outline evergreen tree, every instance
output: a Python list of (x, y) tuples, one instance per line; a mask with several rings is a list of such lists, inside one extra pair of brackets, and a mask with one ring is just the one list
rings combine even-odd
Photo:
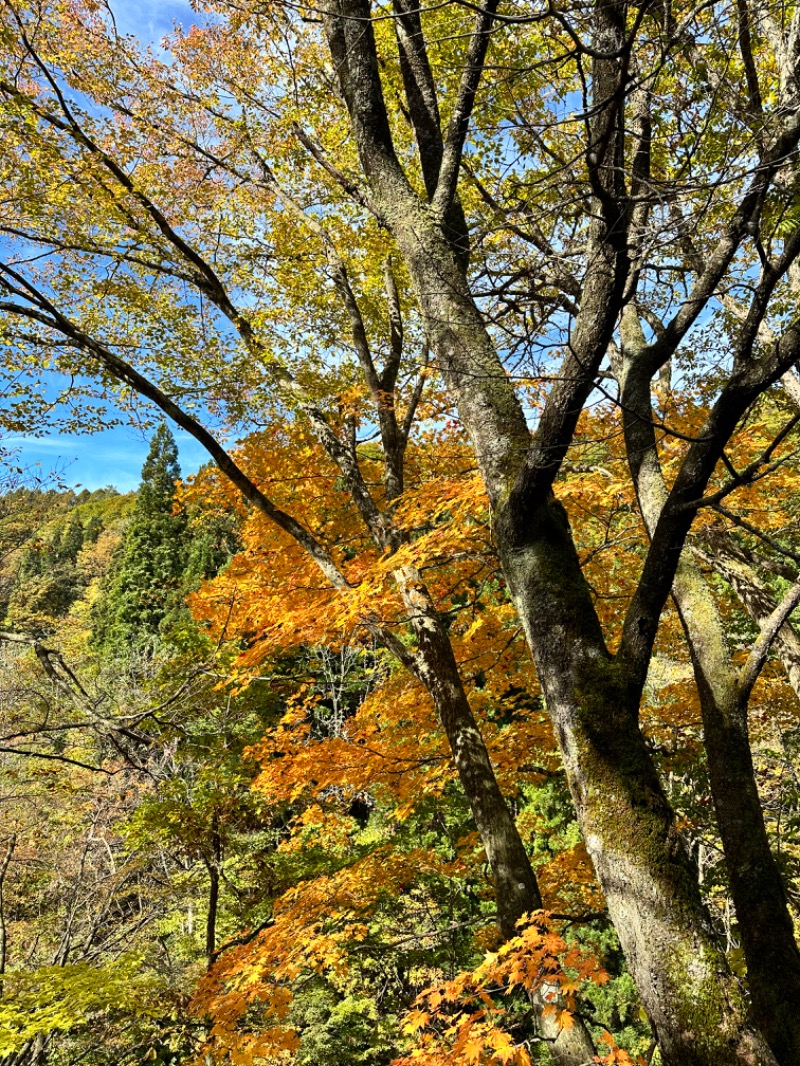
[(94, 544), (98, 539), (100, 534), (104, 528), (103, 520), (99, 515), (95, 515), (90, 518), (84, 532), (84, 542), (88, 544)]
[(83, 545), (84, 539), (84, 533), (82, 525), (79, 519), (73, 515), (61, 535), (58, 556), (59, 561), (74, 564)]
[(181, 609), (188, 540), (186, 514), (175, 507), (175, 484), (180, 476), (177, 446), (168, 427), (163, 423), (155, 433), (142, 472), (142, 479), (131, 521), (126, 531), (101, 599), (95, 611), (95, 644), (104, 650), (122, 653), (131, 648), (146, 649), (155, 646), (163, 630)]

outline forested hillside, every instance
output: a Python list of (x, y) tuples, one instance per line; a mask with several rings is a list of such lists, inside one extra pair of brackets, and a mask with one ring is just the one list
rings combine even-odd
[[(800, 6), (793, 0), (478, 0), (171, 1), (137, 13), (129, 0), (2, 0), (0, 10), (0, 427), (9, 451), (63, 433), (114, 439), (134, 425), (153, 434), (137, 493), (77, 493), (26, 478), (24, 456), (0, 477), (0, 694), (0, 1066), (180, 1063), (189, 1066), (588, 1066), (797, 1066), (800, 1062)], [(174, 429), (209, 460), (194, 476), (181, 479)]]
[[(448, 630), (500, 783), (532, 860), (544, 905), (503, 945), (489, 864), (424, 691), (374, 640), (345, 640), (353, 610), (297, 574), (299, 562), (242, 507), (210, 467), (182, 486), (173, 438), (164, 425), (155, 433), (137, 494), (16, 489), (2, 497), (4, 620), (2, 639), (3, 856), (0, 865), (0, 1046), (6, 1063), (253, 1061), (317, 1064), (551, 1061), (547, 1041), (529, 1001), (543, 990), (556, 1032), (580, 1017), (610, 1062), (658, 1062), (658, 1052), (587, 856), (537, 686), (515, 628), (476, 480), (461, 443), (420, 456), (413, 475), (418, 499), (403, 519), (416, 525), (418, 507), (435, 490), (438, 517), (415, 534), (416, 551), (450, 605)], [(668, 619), (648, 686), (648, 731), (712, 916), (737, 973), (746, 969), (713, 814), (691, 667), (674, 619)], [(793, 914), (800, 912), (800, 726), (795, 695), (777, 659), (754, 701), (754, 753), (772, 847), (780, 859)], [(611, 609), (636, 567), (635, 524), (606, 446), (565, 482), (565, 492), (619, 494), (615, 530), (585, 522), (594, 588)], [(755, 632), (730, 573), (717, 565), (731, 647), (747, 647)], [(334, 516), (336, 499), (318, 499), (319, 473), (306, 455), (296, 475), (284, 471), (288, 493)], [(249, 444), (251, 463), (280, 469), (276, 447), (258, 436)], [(743, 543), (726, 546), (728, 566), (753, 567)], [(786, 564), (766, 579), (779, 593)]]

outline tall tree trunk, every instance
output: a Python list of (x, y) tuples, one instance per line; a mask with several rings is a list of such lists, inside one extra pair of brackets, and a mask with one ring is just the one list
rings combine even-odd
[(215, 960), (216, 950), (216, 937), (220, 882), (220, 871), (222, 859), (222, 843), (219, 825), (219, 817), (216, 812), (212, 815), (211, 836), (211, 852), (206, 864), (209, 877), (209, 895), (206, 921), (205, 948), (208, 968), (210, 969)]
[[(528, 429), (456, 264), (432, 233), (423, 251), (420, 239), (424, 227), (412, 225), (410, 234), (398, 227), (398, 238), (418, 291), (432, 347), (456, 397), (495, 510), (497, 542), (503, 569), (530, 647), (563, 757), (579, 822), (615, 927), (655, 1033), (666, 1066), (766, 1066), (776, 1061), (762, 1037), (750, 1024), (742, 991), (726, 960), (700, 896), (696, 870), (684, 846), (638, 724), (639, 686), (625, 678), (607, 649), (573, 543), (565, 512), (551, 496), (516, 509), (511, 485), (529, 446)], [(584, 332), (591, 338), (592, 322), (583, 321)]]
[[(754, 1017), (782, 1066), (792, 1066), (800, 1061), (800, 1016), (795, 1005), (800, 1002), (800, 956), (780, 870), (770, 847), (753, 764), (748, 725), (748, 688), (743, 687), (739, 671), (733, 664), (715, 599), (689, 549), (683, 553), (673, 584), (673, 596), (689, 644), (700, 700), (712, 796), (746, 960)], [(649, 534), (653, 532), (667, 499), (667, 491), (657, 451), (649, 379), (636, 378), (637, 348), (645, 343), (635, 310), (629, 306), (623, 320), (623, 363), (618, 369), (627, 448), (640, 507)]]
[[(506, 941), (517, 935), (517, 923), (523, 915), (542, 908), (542, 900), (537, 880), (508, 804), (498, 785), (480, 728), (476, 722), (465, 691), (450, 639), (418, 574), (408, 571), (398, 575), (417, 640), (420, 678), (430, 693), (451, 748), (456, 768), (487, 855), (494, 880), (499, 929)], [(544, 1009), (547, 1004), (542, 990), (536, 990), (530, 998), (541, 1034), (548, 1043), (555, 1066), (587, 1066), (594, 1061), (596, 1052), (590, 1034), (579, 1016), (571, 1028), (560, 1028), (555, 1016)]]
[[(776, 1061), (762, 1037), (748, 1022), (743, 997), (702, 905), (696, 876), (638, 726), (638, 706), (642, 689), (641, 662), (632, 678), (608, 653), (564, 513), (549, 490), (611, 339), (628, 275), (625, 215), (617, 210), (622, 169), (622, 104), (627, 73), (623, 62), (624, 12), (612, 3), (597, 3), (593, 92), (596, 102), (587, 161), (598, 202), (587, 254), (588, 267), (580, 310), (567, 353), (532, 446), (524, 415), (469, 290), (461, 258), (445, 235), (443, 215), (435, 210), (443, 177), (429, 207), (411, 189), (395, 153), (384, 101), (368, 0), (334, 0), (325, 17), (326, 33), (365, 176), (409, 270), (431, 347), (472, 441), (496, 519), (496, 535), (504, 571), (531, 648), (564, 760), (579, 821), (614, 923), (667, 1066), (772, 1066)], [(641, 595), (635, 605), (644, 652), (651, 646), (655, 620), (663, 604), (654, 554), (649, 576), (654, 582), (649, 606)], [(459, 142), (457, 129), (447, 143), (442, 173), (451, 173)], [(468, 103), (475, 70), (468, 68), (459, 101)], [(672, 582), (671, 557), (665, 563), (663, 584)], [(727, 243), (714, 263), (726, 264)], [(679, 520), (675, 536), (686, 536)]]
[[(732, 692), (727, 703), (713, 674), (705, 670), (698, 654), (692, 649), (700, 695), (711, 788), (746, 964), (754, 1017), (768, 1040), (781, 1066), (795, 1066), (800, 1060), (800, 956), (780, 870), (769, 844), (752, 759), (749, 734), (747, 700)], [(683, 601), (682, 618), (691, 611)]]
[(627, 960), (656, 1034), (664, 1062), (678, 1066), (770, 1063), (775, 1060), (759, 1035), (750, 1028), (743, 999), (702, 903), (696, 874), (638, 726), (638, 697), (605, 647), (599, 627), (586, 624), (595, 615), (562, 509), (552, 501), (535, 517), (506, 515), (497, 535), (509, 582), (522, 617), (561, 746), (571, 788), (586, 842)]
[(420, 240), (424, 227), (411, 225), (412, 234), (397, 233), (418, 291), (433, 349), (456, 396), (495, 509), (497, 541), (503, 568), (530, 646), (564, 760), (578, 818), (613, 921), (667, 1066), (763, 1066), (776, 1062), (762, 1037), (749, 1023), (744, 999), (700, 898), (696, 871), (681, 839), (638, 724), (639, 687), (628, 682), (606, 648), (563, 510), (551, 496), (516, 511), (510, 487), (529, 444), (527, 428), (477, 311), (447, 250), (431, 238), (423, 251)]

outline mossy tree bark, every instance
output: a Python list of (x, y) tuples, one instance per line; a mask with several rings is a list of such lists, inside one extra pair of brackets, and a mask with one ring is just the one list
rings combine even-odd
[[(748, 723), (748, 699), (756, 674), (745, 677), (733, 663), (714, 596), (688, 547), (676, 570), (672, 593), (690, 648), (700, 700), (712, 796), (745, 956), (754, 1015), (782, 1066), (800, 1062), (800, 1017), (794, 1005), (800, 1001), (800, 956), (780, 870), (772, 852), (764, 820), (752, 756)], [(628, 455), (639, 504), (648, 532), (652, 535), (669, 497), (658, 453), (649, 381), (636, 375), (638, 356), (646, 342), (635, 309), (629, 305), (623, 314), (621, 359), (616, 360)], [(760, 617), (762, 627), (769, 626), (775, 606)], [(752, 581), (744, 593), (754, 606)], [(776, 626), (772, 635), (776, 639), (782, 627)]]
[[(619, 653), (610, 655), (575, 550), (566, 515), (553, 496), (552, 486), (627, 299), (631, 213), (624, 188), (624, 108), (628, 71), (622, 10), (610, 2), (596, 5), (593, 74), (594, 108), (586, 159), (596, 206), (587, 249), (587, 271), (568, 351), (533, 438), (469, 290), (459, 248), (454, 248), (445, 226), (447, 155), (460, 149), (452, 122), (445, 140), (439, 180), (427, 205), (413, 194), (395, 154), (383, 98), (368, 5), (364, 0), (337, 0), (326, 17), (326, 30), (364, 171), (375, 200), (406, 261), (419, 300), (431, 347), (457, 402), (462, 419), (472, 439), (496, 519), (497, 542), (508, 583), (528, 638), (562, 751), (578, 815), (613, 920), (658, 1038), (664, 1062), (678, 1066), (772, 1063), (776, 1060), (763, 1037), (749, 1022), (745, 1000), (702, 906), (695, 870), (681, 840), (639, 727), (638, 710), (655, 633), (693, 516), (690, 503), (701, 495), (724, 445), (750, 402), (800, 355), (800, 332), (790, 327), (768, 359), (739, 363), (686, 460), (660, 517), (638, 589), (630, 605)], [(649, 379), (661, 369), (715, 291), (761, 203), (780, 160), (797, 142), (796, 122), (776, 136), (769, 160), (738, 205), (695, 290), (660, 343), (653, 345), (643, 361)], [(477, 82), (469, 67), (462, 83), (462, 124), (467, 121)], [(488, 33), (485, 10), (476, 23), (475, 38)]]

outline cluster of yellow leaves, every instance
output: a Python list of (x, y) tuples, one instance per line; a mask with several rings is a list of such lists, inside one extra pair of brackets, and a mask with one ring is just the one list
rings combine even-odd
[(0, 997), (0, 1055), (10, 1057), (21, 1052), (36, 1038), (79, 1029), (87, 1025), (92, 1017), (102, 1012), (128, 1012), (133, 1015), (158, 1017), (169, 1000), (167, 989), (145, 968), (139, 955), (122, 955), (111, 964), (95, 966), (85, 962), (59, 966), (53, 965), (31, 970), (13, 970), (4, 976)]
[(548, 912), (537, 912), (521, 920), (519, 935), (503, 944), (496, 952), (489, 952), (476, 970), (462, 973), (444, 984), (424, 991), (405, 1021), (405, 1032), (416, 1036), (417, 1046), (394, 1066), (455, 1066), (458, 1062), (489, 1066), (530, 1066), (531, 1058), (525, 1042), (515, 1043), (512, 1034), (503, 1026), (508, 1014), (501, 997), (515, 991), (542, 995), (547, 1002), (545, 1009), (563, 1029), (572, 1027), (577, 994), (582, 982), (605, 983), (610, 977), (595, 958), (574, 945), (570, 946), (556, 930)]
[(537, 867), (537, 877), (544, 902), (554, 908), (574, 907), (578, 909), (599, 910), (604, 907), (604, 897), (597, 881), (591, 861), (582, 840), (567, 850), (558, 852), (545, 864)]

